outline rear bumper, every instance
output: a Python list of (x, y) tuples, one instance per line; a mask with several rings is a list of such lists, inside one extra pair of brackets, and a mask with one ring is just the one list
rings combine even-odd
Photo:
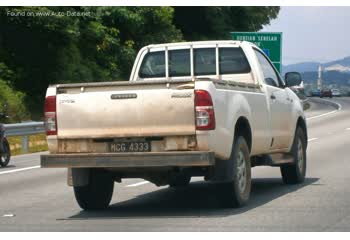
[(93, 153), (71, 154), (53, 154), (41, 155), (41, 167), (44, 168), (113, 168), (148, 167), (179, 167), (202, 166), (211, 166), (215, 164), (215, 156), (213, 152), (185, 151), (180, 152), (158, 152), (136, 153)]

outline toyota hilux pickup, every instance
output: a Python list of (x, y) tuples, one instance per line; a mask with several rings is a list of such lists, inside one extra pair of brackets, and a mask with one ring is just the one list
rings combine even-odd
[(201, 176), (207, 181), (213, 181), (220, 186), (223, 205), (233, 207), (241, 206), (247, 203), (251, 189), (251, 168), (257, 166), (271, 166), (280, 167), (283, 182), (293, 184), (304, 182), (306, 168), (307, 128), (302, 106), (297, 96), (290, 88), (301, 83), (300, 73), (288, 72), (283, 80), (265, 53), (252, 43), (241, 41), (202, 41), (149, 45), (140, 50), (134, 63), (129, 81), (125, 81), (52, 85), (48, 87), (45, 102), (45, 122), (49, 154), (41, 155), (41, 168), (68, 168), (68, 185), (73, 186), (76, 199), (80, 207), (85, 210), (108, 208), (113, 194), (114, 183), (126, 178), (141, 178), (160, 186), (179, 187), (189, 185), (192, 176)]

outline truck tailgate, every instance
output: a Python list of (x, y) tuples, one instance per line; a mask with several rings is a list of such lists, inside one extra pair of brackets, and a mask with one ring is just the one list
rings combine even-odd
[(144, 84), (130, 84), (103, 86), (94, 86), (86, 85), (86, 87), (79, 85), (58, 86), (57, 91), (57, 116), (58, 138), (64, 139), (85, 138), (104, 138), (150, 136), (195, 135), (194, 88), (189, 88), (182, 82), (177, 84), (161, 83), (146, 83)]

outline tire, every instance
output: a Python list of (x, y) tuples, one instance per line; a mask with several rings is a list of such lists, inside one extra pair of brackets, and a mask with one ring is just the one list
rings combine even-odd
[(284, 165), (280, 167), (281, 172), (282, 176), (283, 182), (287, 184), (294, 184), (301, 183), (305, 180), (306, 168), (306, 141), (305, 137), (304, 132), (299, 126), (296, 131), (291, 151), (292, 157), (293, 155), (294, 163), (292, 164)]
[(244, 137), (240, 136), (235, 139), (229, 162), (232, 161), (233, 171), (233, 180), (224, 184), (223, 182), (224, 204), (227, 207), (240, 207), (245, 205), (248, 201), (250, 196), (251, 188), (251, 166), (249, 149), (246, 141)]
[(183, 187), (188, 186), (191, 180), (191, 175), (190, 175), (185, 172), (183, 172), (171, 178), (169, 182), (169, 186), (172, 187)]
[(99, 210), (107, 208), (112, 198), (114, 187), (114, 180), (109, 172), (99, 169), (91, 169), (89, 175), (89, 181), (88, 185), (84, 186), (74, 187), (74, 192), (76, 200), (80, 207), (85, 210)]
[(9, 144), (7, 140), (5, 138), (3, 141), (3, 147), (4, 151), (5, 152), (1, 153), (0, 158), (0, 165), (1, 167), (5, 167), (7, 166), (9, 162), (11, 157), (11, 153)]

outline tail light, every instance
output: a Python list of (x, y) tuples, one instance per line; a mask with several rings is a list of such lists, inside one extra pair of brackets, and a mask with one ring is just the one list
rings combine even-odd
[(47, 96), (45, 100), (45, 110), (44, 108), (45, 114), (45, 124), (46, 134), (49, 135), (57, 135), (57, 127), (56, 108), (56, 96)]
[(203, 90), (195, 90), (195, 101), (196, 123), (196, 129), (199, 130), (214, 130), (215, 128), (215, 116), (213, 104), (210, 94), (207, 91)]

